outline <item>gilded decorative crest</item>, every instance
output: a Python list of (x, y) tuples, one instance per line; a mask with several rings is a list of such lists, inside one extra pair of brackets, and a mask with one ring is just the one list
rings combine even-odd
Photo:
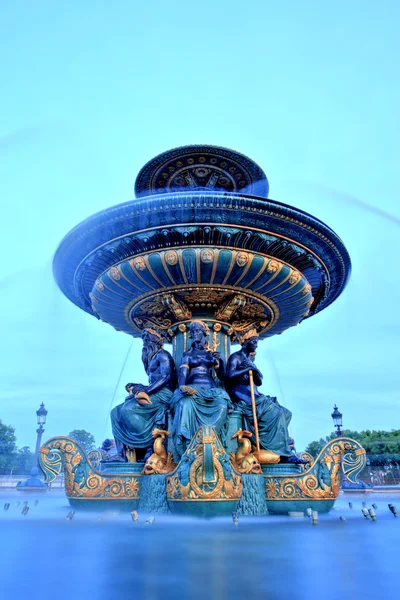
[(229, 459), (213, 427), (203, 426), (196, 433), (181, 460), (177, 468), (167, 479), (166, 488), (168, 501), (206, 501), (239, 500), (242, 492), (242, 481), (240, 475), (233, 469)]

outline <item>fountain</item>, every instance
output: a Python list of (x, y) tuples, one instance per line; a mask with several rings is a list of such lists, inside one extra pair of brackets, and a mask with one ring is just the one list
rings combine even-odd
[[(287, 513), (309, 509), (325, 512), (331, 509), (340, 490), (341, 472), (353, 483), (365, 464), (365, 451), (357, 441), (343, 437), (330, 441), (316, 458), (297, 455), (291, 450), (287, 430), (292, 414), (275, 399), (258, 391), (263, 377), (254, 361), (257, 344), (305, 321), (330, 305), (343, 292), (350, 275), (351, 263), (344, 244), (329, 227), (307, 213), (268, 198), (268, 179), (256, 163), (239, 153), (215, 146), (193, 145), (161, 153), (142, 168), (135, 182), (136, 199), (106, 209), (86, 219), (65, 236), (56, 252), (53, 265), (55, 279), (62, 292), (81, 309), (130, 336), (143, 338), (142, 358), (149, 378), (148, 384), (127, 383), (128, 398), (111, 413), (118, 454), (112, 461), (90, 459), (75, 441), (62, 437), (52, 438), (41, 447), (39, 461), (48, 482), (64, 469), (67, 496), (73, 508), (116, 507), (203, 516), (225, 515), (233, 511), (243, 514)], [(241, 349), (231, 354), (231, 344), (239, 344)], [(164, 343), (172, 344), (172, 356), (164, 348)]]

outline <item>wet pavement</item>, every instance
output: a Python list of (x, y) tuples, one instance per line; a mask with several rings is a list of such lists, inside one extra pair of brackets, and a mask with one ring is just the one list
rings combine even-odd
[[(134, 525), (129, 514), (97, 513), (76, 513), (71, 521), (65, 518), (71, 510), (64, 495), (59, 492), (50, 492), (44, 497), (0, 492), (0, 597), (6, 600), (35, 600), (40, 598), (108, 600), (123, 598), (153, 600), (174, 598), (198, 600), (244, 598), (289, 599), (306, 598), (341, 599), (398, 598), (400, 593), (400, 519), (393, 516), (387, 506), (390, 501), (400, 509), (400, 494), (371, 494), (367, 496), (341, 495), (331, 513), (319, 516), (319, 525), (313, 526), (310, 519), (275, 516), (259, 517), (241, 517), (236, 527), (230, 519), (199, 520), (156, 515), (153, 524), (144, 523), (149, 516), (139, 514), (139, 523)], [(373, 502), (378, 505), (376, 522), (366, 521), (361, 512), (363, 500), (370, 508)], [(29, 510), (26, 515), (22, 514), (24, 500), (28, 502)], [(8, 510), (3, 509), (5, 502), (11, 503)]]

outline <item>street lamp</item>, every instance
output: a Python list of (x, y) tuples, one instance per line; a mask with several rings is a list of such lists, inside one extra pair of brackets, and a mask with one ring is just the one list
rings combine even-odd
[(39, 449), (41, 444), (41, 440), (44, 430), (44, 426), (46, 422), (46, 419), (48, 412), (45, 407), (43, 401), (39, 408), (36, 412), (37, 418), (37, 422), (39, 426), (37, 430), (36, 429), (37, 434), (37, 438), (34, 459), (34, 467), (37, 461)]
[(37, 437), (35, 451), (33, 458), (32, 468), (29, 477), (25, 482), (17, 484), (16, 489), (26, 492), (45, 492), (47, 489), (47, 485), (38, 478), (39, 470), (37, 466), (39, 451), (41, 445), (41, 441), (48, 412), (45, 407), (43, 401), (37, 411), (36, 411), (38, 428), (36, 429)]
[(334, 408), (334, 409), (331, 415), (334, 423), (334, 427), (335, 427), (337, 432), (337, 436), (340, 437), (342, 436), (342, 431), (341, 426), (342, 428), (342, 415), (335, 403)]

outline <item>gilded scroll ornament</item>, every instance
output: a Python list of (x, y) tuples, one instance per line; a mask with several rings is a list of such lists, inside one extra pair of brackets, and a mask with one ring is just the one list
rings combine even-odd
[(139, 499), (139, 478), (130, 474), (108, 475), (97, 470), (89, 460), (86, 454), (79, 444), (73, 440), (65, 437), (57, 437), (49, 440), (39, 451), (39, 464), (45, 475), (46, 483), (51, 483), (64, 468), (66, 493), (69, 498), (90, 499), (110, 499), (117, 498), (121, 500), (130, 499)]
[(230, 298), (225, 301), (214, 314), (215, 318), (225, 321), (229, 321), (235, 312), (246, 305), (246, 298), (241, 294), (236, 294)]
[(336, 499), (340, 490), (340, 484), (341, 480), (340, 469), (351, 483), (357, 483), (357, 477), (366, 464), (365, 450), (358, 442), (350, 438), (337, 438), (327, 443), (313, 463), (307, 466), (303, 473), (289, 477), (285, 475), (277, 475), (273, 477), (266, 477), (266, 500), (317, 499)]
[(177, 320), (186, 320), (191, 318), (192, 314), (190, 310), (183, 301), (177, 299), (175, 295), (171, 293), (166, 293), (162, 295), (162, 302), (164, 306), (168, 308)]

